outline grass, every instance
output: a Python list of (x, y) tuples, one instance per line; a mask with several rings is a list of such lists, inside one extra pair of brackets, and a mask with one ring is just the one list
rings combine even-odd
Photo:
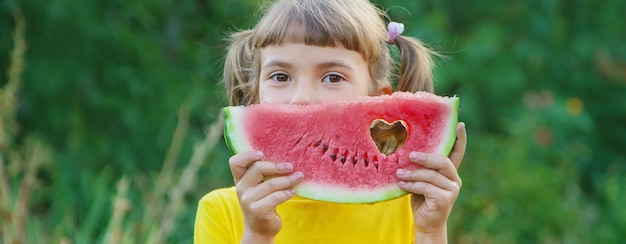
[[(189, 127), (189, 102), (183, 103), (179, 110), (178, 122), (160, 172), (154, 179), (149, 179), (150, 187), (143, 187), (137, 183), (142, 181), (138, 175), (125, 175), (117, 179), (115, 193), (103, 199), (97, 199), (92, 207), (85, 213), (63, 213), (61, 216), (43, 213), (31, 214), (34, 209), (30, 200), (34, 197), (42, 197), (36, 190), (41, 190), (37, 173), (50, 169), (45, 165), (50, 164), (54, 154), (49, 147), (36, 138), (29, 135), (18, 134), (17, 129), (16, 113), (19, 105), (19, 95), (25, 63), (24, 57), (27, 50), (26, 34), (26, 24), (20, 9), (14, 9), (13, 14), (16, 25), (13, 35), (14, 47), (12, 51), (7, 83), (0, 91), (0, 204), (2, 235), (2, 243), (12, 244), (25, 243), (50, 243), (97, 242), (99, 238), (103, 243), (168, 243), (168, 239), (175, 229), (187, 203), (186, 195), (190, 194), (199, 174), (199, 170), (209, 154), (221, 139), (223, 120), (221, 115), (208, 129), (205, 138), (195, 146), (189, 161), (184, 167), (176, 167)], [(99, 193), (106, 192), (107, 182), (113, 176), (102, 174), (101, 178), (93, 179), (93, 190)], [(134, 190), (142, 192), (143, 198), (139, 204), (130, 195)], [(103, 214), (101, 204), (110, 198), (110, 209)], [(79, 226), (73, 220), (80, 214), (86, 223)], [(107, 223), (105, 228), (98, 227), (99, 222)], [(97, 220), (98, 216), (106, 216), (104, 221)], [(16, 143), (18, 137), (25, 138)], [(53, 193), (46, 196), (55, 198)]]

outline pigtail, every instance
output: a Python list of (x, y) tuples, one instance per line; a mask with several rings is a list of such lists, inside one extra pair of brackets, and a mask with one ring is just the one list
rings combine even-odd
[(433, 77), (433, 73), (434, 63), (432, 57), (433, 55), (437, 55), (437, 53), (431, 50), (418, 40), (414, 38), (403, 36), (397, 36), (393, 41), (399, 49), (401, 56), (401, 60), (397, 88), (398, 91), (407, 91), (412, 92), (421, 91), (434, 92)]
[(245, 30), (243, 31), (232, 34), (229, 39), (230, 45), (229, 45), (224, 65), (223, 79), (230, 105), (248, 105), (256, 101), (256, 82), (250, 82), (254, 80), (254, 74), (252, 67), (253, 61), (252, 30)]

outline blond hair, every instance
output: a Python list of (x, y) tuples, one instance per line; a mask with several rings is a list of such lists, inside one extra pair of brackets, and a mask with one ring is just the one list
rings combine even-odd
[(231, 34), (224, 67), (223, 79), (231, 105), (246, 105), (258, 102), (258, 78), (260, 69), (259, 50), (270, 45), (279, 45), (286, 42), (302, 43), (315, 46), (330, 47), (341, 45), (345, 48), (360, 53), (368, 63), (370, 76), (374, 84), (369, 91), (373, 95), (381, 87), (388, 85), (391, 78), (397, 78), (397, 91), (424, 91), (433, 92), (433, 83), (432, 76), (433, 62), (431, 56), (435, 53), (415, 38), (400, 36), (393, 40), (400, 52), (399, 74), (393, 74), (392, 70), (395, 66), (390, 56), (387, 44), (389, 40), (383, 19), (388, 19), (385, 13), (366, 0), (276, 0), (265, 9), (265, 13), (253, 29), (241, 31)]

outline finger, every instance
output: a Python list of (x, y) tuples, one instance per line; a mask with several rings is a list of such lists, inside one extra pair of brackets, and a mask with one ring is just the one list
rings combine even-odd
[(249, 151), (233, 155), (229, 160), (229, 166), (234, 179), (235, 183), (238, 183), (247, 170), (250, 165), (255, 162), (263, 158), (262, 152), (258, 151)]
[(256, 201), (263, 198), (267, 197), (275, 192), (293, 188), (297, 184), (302, 181), (303, 177), (302, 172), (297, 172), (291, 175), (275, 177), (265, 181), (257, 186), (256, 186), (254, 190), (247, 193), (245, 197), (249, 198), (252, 201)]
[(439, 172), (449, 179), (456, 182), (460, 185), (460, 178), (456, 169), (452, 161), (448, 158), (435, 153), (430, 153), (410, 152), (409, 157), (410, 161), (421, 165), (428, 169), (434, 170)]
[(275, 210), (277, 206), (285, 202), (291, 198), (295, 195), (295, 190), (290, 188), (283, 190), (274, 192), (261, 199), (250, 204), (250, 210), (255, 213), (261, 213), (265, 211), (271, 210)]
[(431, 184), (437, 187), (447, 191), (458, 191), (459, 189), (458, 183), (454, 181), (449, 179), (445, 176), (439, 172), (430, 169), (422, 168), (414, 171), (399, 169), (396, 173), (399, 180), (409, 182), (423, 182)]
[(423, 195), (425, 199), (449, 199), (448, 202), (453, 202), (456, 198), (458, 191), (448, 191), (431, 184), (424, 182), (412, 182), (400, 181), (398, 184), (400, 188), (408, 192), (415, 193), (413, 194)]
[(461, 163), (464, 156), (466, 150), (466, 146), (467, 136), (464, 122), (459, 122), (457, 128), (457, 136), (455, 144), (449, 156), (450, 160), (453, 162), (454, 166), (458, 169)]
[(244, 189), (250, 187), (259, 185), (265, 178), (271, 176), (275, 176), (283, 174), (287, 174), (293, 170), (293, 165), (290, 163), (277, 163), (262, 161), (257, 161), (250, 166), (237, 184), (237, 187), (241, 187)]

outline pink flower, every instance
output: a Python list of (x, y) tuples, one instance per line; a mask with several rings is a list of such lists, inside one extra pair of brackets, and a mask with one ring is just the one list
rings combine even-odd
[(395, 43), (394, 40), (403, 33), (404, 29), (404, 24), (396, 22), (390, 22), (388, 25), (388, 41), (390, 44), (394, 44)]

